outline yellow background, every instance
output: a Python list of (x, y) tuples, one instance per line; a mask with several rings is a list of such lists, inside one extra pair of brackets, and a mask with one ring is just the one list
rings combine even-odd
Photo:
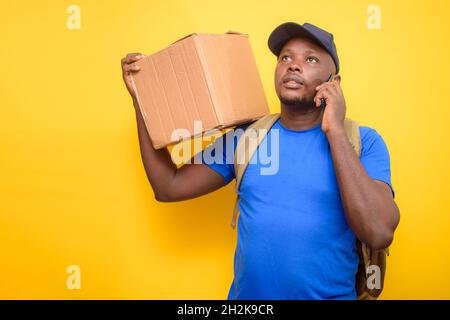
[[(0, 298), (12, 299), (19, 298), (90, 299), (94, 298), (161, 299), (225, 299), (233, 277), (233, 261), (236, 233), (229, 227), (234, 198), (233, 183), (212, 194), (181, 203), (159, 203), (155, 201), (140, 159), (134, 112), (121, 78), (120, 60), (126, 53), (138, 51), (149, 54), (192, 32), (222, 33), (231, 29), (249, 34), (272, 113), (280, 110), (273, 84), (275, 58), (267, 49), (267, 37), (276, 26), (285, 21), (311, 22), (331, 31), (335, 36), (341, 63), (342, 84), (347, 102), (347, 115), (377, 130), (386, 141), (391, 155), (392, 180), (402, 217), (389, 257), (384, 299), (450, 298), (450, 277), (447, 271), (450, 264), (449, 135), (450, 13), (448, 1), (241, 1), (80, 1), (42, 1), (2, 1), (0, 7), (1, 50), (0, 105)], [(66, 26), (67, 8), (72, 3), (81, 8), (81, 30), (69, 30)], [(366, 9), (371, 3), (381, 7), (381, 30), (368, 30)], [(66, 267), (77, 264), (81, 269), (81, 290), (68, 290)]]

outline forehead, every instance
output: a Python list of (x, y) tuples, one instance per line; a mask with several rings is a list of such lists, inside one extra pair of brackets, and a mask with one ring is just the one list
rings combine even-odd
[(284, 52), (299, 52), (309, 51), (319, 53), (323, 53), (327, 54), (327, 52), (319, 45), (313, 41), (307, 38), (301, 37), (302, 38), (298, 37), (290, 40), (284, 44), (281, 51), (280, 50), (280, 54)]

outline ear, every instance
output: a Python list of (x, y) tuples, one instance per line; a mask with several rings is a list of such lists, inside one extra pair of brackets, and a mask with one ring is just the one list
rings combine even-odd
[(334, 78), (340, 85), (341, 80), (341, 76), (338, 74), (339, 75), (335, 75)]

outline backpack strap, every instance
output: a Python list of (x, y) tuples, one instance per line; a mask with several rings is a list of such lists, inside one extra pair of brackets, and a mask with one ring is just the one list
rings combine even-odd
[(280, 116), (279, 112), (274, 114), (268, 114), (257, 120), (247, 127), (247, 128), (239, 139), (237, 145), (234, 156), (234, 169), (236, 178), (235, 189), (237, 195), (234, 207), (231, 226), (234, 230), (239, 212), (238, 201), (239, 203), (239, 190), (243, 175), (252, 157), (260, 144), (267, 134), (270, 129)]
[(344, 122), (344, 126), (347, 136), (348, 137), (350, 142), (358, 157), (359, 159), (361, 155), (361, 141), (360, 137), (359, 124), (355, 121), (348, 118), (345, 118)]

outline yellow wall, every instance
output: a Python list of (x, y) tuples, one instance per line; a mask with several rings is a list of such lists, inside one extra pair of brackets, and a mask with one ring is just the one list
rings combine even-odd
[[(448, 1), (324, 1), (167, 1), (86, 1), (41, 1), (2, 1), (0, 5), (1, 50), (0, 105), (0, 298), (72, 298), (225, 299), (232, 279), (232, 266), (236, 234), (229, 226), (234, 198), (233, 183), (214, 193), (194, 200), (169, 204), (155, 202), (140, 159), (135, 119), (131, 103), (121, 79), (120, 59), (128, 52), (140, 51), (149, 54), (192, 32), (220, 33), (230, 30), (248, 32), (272, 112), (279, 112), (279, 103), (273, 87), (274, 58), (267, 48), (267, 37), (274, 27), (285, 21), (311, 22), (335, 33), (342, 66), (341, 75), (349, 116), (377, 130), (385, 139), (391, 154), (392, 179), (401, 213), (401, 221), (391, 250), (384, 298), (450, 298), (450, 277), (445, 273), (450, 263), (449, 137), (450, 13)], [(81, 30), (68, 30), (66, 9), (72, 3), (81, 8)], [(381, 8), (381, 30), (367, 29), (367, 7), (373, 3)], [(68, 265), (78, 265), (81, 269), (81, 289), (69, 290), (66, 285)]]

